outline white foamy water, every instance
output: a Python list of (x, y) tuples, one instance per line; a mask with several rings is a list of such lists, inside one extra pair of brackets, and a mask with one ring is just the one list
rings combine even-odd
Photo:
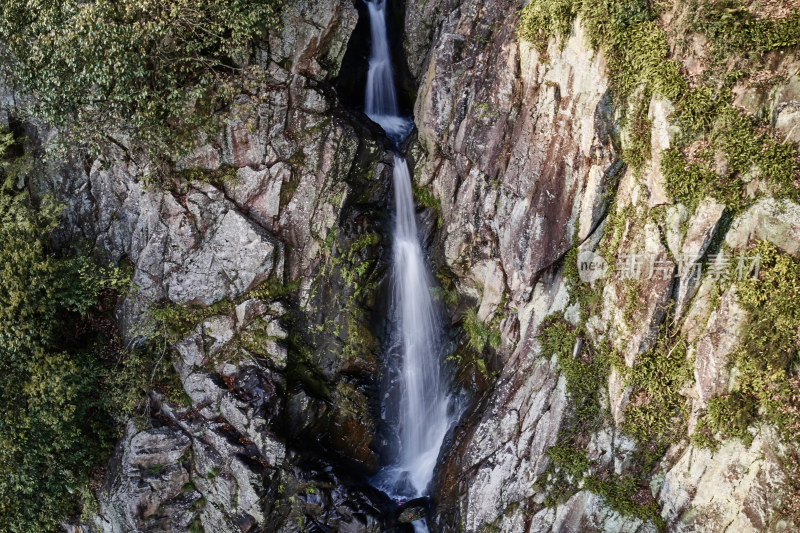
[[(397, 499), (408, 499), (425, 495), (432, 477), (441, 446), (452, 421), (450, 415), (450, 399), (441, 367), (442, 351), (442, 330), (437, 311), (431, 296), (431, 280), (419, 238), (409, 169), (403, 156), (395, 155), (393, 177), (395, 217), (393, 232), (393, 289), (392, 315), (395, 319), (395, 350), (399, 352), (399, 368), (395, 369), (392, 394), (388, 394), (383, 408), (386, 420), (396, 423), (397, 442), (394, 461), (382, 469), (374, 480), (375, 485)], [(410, 121), (400, 116), (394, 83), (386, 24), (385, 0), (366, 1), (370, 17), (372, 42), (365, 98), (365, 113), (382, 127), (391, 140), (398, 145), (414, 127)], [(428, 531), (424, 521), (414, 524), (415, 530)]]
[(395, 155), (394, 166), (395, 220), (394, 237), (394, 293), (402, 355), (402, 362), (399, 404), (400, 459), (398, 465), (401, 476), (405, 471), (407, 480), (419, 496), (424, 493), (431, 479), (441, 445), (450, 425), (448, 414), (449, 396), (441, 375), (441, 329), (430, 291), (431, 283), (417, 231), (414, 202), (410, 184), (410, 175), (405, 159)]
[(385, 0), (366, 1), (370, 18), (371, 40), (371, 46), (368, 75), (365, 96), (365, 112), (371, 119), (382, 127), (392, 141), (399, 143), (408, 135), (413, 127), (411, 121), (400, 116), (394, 81), (386, 22)]

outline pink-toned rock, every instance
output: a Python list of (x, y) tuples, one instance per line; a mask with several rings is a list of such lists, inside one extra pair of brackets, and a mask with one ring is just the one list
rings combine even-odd
[(698, 339), (696, 348), (694, 372), (695, 380), (695, 388), (698, 402), (694, 408), (706, 408), (709, 398), (727, 392), (730, 376), (726, 367), (728, 360), (727, 356), (738, 346), (740, 331), (748, 315), (738, 305), (734, 286), (723, 295), (717, 308), (712, 311), (705, 329)]

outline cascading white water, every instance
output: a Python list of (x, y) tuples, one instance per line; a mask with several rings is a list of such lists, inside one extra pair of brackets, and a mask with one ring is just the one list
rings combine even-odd
[(410, 120), (400, 116), (393, 75), (389, 43), (387, 34), (385, 0), (365, 0), (370, 18), (371, 40), (371, 48), (365, 98), (365, 111), (368, 116), (382, 127), (392, 141), (401, 142), (408, 134), (413, 126)]
[[(394, 398), (383, 410), (391, 412), (387, 419), (396, 421), (399, 440), (395, 462), (383, 468), (376, 480), (377, 486), (396, 498), (406, 499), (424, 495), (431, 480), (440, 448), (452, 421), (448, 415), (450, 400), (441, 370), (442, 330), (430, 290), (432, 285), (418, 233), (409, 170), (404, 157), (394, 155), (393, 181), (395, 204), (395, 224), (393, 230), (393, 316), (397, 319), (396, 332), (400, 363)], [(410, 121), (400, 116), (394, 84), (386, 22), (385, 0), (365, 0), (369, 11), (372, 42), (365, 98), (365, 111), (370, 118), (381, 125), (393, 142), (400, 143), (414, 126)]]
[(393, 180), (395, 197), (394, 260), (395, 303), (398, 311), (398, 331), (401, 339), (402, 361), (399, 407), (400, 458), (397, 475), (404, 476), (419, 496), (423, 494), (431, 479), (441, 445), (450, 425), (448, 414), (449, 399), (446, 388), (440, 375), (441, 332), (430, 291), (431, 283), (418, 235), (408, 167), (404, 158), (395, 155)]

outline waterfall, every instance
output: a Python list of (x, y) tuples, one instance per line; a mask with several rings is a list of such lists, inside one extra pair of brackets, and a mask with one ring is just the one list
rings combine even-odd
[[(442, 347), (442, 329), (436, 307), (431, 296), (431, 278), (426, 267), (425, 257), (419, 238), (409, 170), (405, 159), (396, 153), (394, 157), (393, 181), (395, 216), (393, 232), (393, 289), (392, 316), (395, 320), (396, 351), (399, 359), (393, 394), (388, 394), (383, 409), (387, 419), (396, 423), (397, 447), (392, 463), (384, 466), (374, 480), (375, 485), (397, 499), (408, 499), (426, 495), (442, 443), (451, 424), (450, 399), (441, 369)], [(369, 12), (372, 40), (365, 99), (365, 113), (383, 128), (394, 143), (399, 144), (413, 128), (413, 123), (400, 115), (394, 83), (386, 22), (385, 0), (365, 0)]]
[(365, 112), (371, 119), (382, 127), (392, 141), (399, 143), (409, 134), (414, 124), (409, 120), (400, 116), (393, 75), (389, 43), (387, 34), (385, 0), (365, 0), (369, 12), (371, 35), (371, 47), (365, 97)]

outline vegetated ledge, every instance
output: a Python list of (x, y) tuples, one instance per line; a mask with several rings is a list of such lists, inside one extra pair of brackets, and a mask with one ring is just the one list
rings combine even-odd
[[(729, 391), (711, 397), (706, 408), (692, 410), (685, 391), (693, 383), (697, 337), (688, 339), (685, 326), (674, 310), (666, 312), (649, 348), (628, 367), (611, 344), (613, 335), (590, 325), (602, 308), (604, 282), (583, 283), (576, 268), (577, 244), (563, 264), (572, 303), (579, 307), (577, 323), (560, 316), (545, 320), (540, 333), (543, 355), (556, 355), (567, 384), (572, 413), (555, 446), (547, 452), (552, 463), (539, 479), (539, 489), (546, 493), (545, 505), (560, 505), (581, 488), (600, 494), (616, 512), (653, 522), (660, 530), (668, 526), (651, 489), (676, 460), (676, 454), (662, 462), (663, 453), (691, 444), (715, 450), (732, 438), (742, 439), (748, 447), (760, 425), (777, 428), (772, 449), (784, 454), (784, 481), (772, 480), (787, 487), (773, 520), (800, 521), (797, 504), (800, 481), (796, 435), (800, 382), (797, 373), (799, 318), (786, 299), (800, 296), (797, 280), (798, 262), (767, 242), (757, 242), (747, 252), (761, 257), (764, 265), (758, 279), (747, 279), (731, 288), (732, 266), (726, 282), (706, 283), (712, 290), (698, 305), (706, 307), (705, 321), (712, 312), (720, 314), (720, 296), (736, 301), (748, 313), (738, 344), (726, 358), (736, 376)], [(658, 155), (668, 203), (684, 204), (690, 214), (710, 199), (724, 204), (727, 223), (715, 225), (714, 240), (700, 259), (708, 267), (718, 254), (736, 252), (723, 242), (732, 220), (765, 198), (800, 199), (797, 141), (789, 128), (777, 128), (775, 117), (759, 108), (743, 109), (737, 96), (748, 88), (779, 87), (785, 80), (771, 71), (787, 51), (796, 53), (800, 27), (800, 10), (774, 20), (746, 10), (744, 4), (676, 2), (669, 7), (640, 2), (589, 4), (567, 0), (533, 1), (523, 7), (519, 35), (545, 54), (551, 37), (568, 35), (575, 23), (582, 25), (596, 51), (605, 55), (615, 105), (620, 109), (623, 132), (622, 158), (635, 175), (651, 160), (651, 102), (662, 99), (673, 109), (669, 120), (676, 131), (669, 149)], [(587, 440), (598, 428), (616, 423), (605, 395), (609, 369), (624, 377), (629, 396), (619, 429), (637, 443), (627, 469), (621, 475), (599, 470), (586, 453)], [(629, 205), (611, 209), (598, 252), (613, 261), (623, 236), (640, 231), (648, 220), (662, 221), (658, 208)], [(689, 72), (690, 61), (673, 59), (683, 44), (700, 35), (705, 43), (699, 72)], [(636, 314), (638, 287), (629, 286), (624, 322)], [(695, 425), (691, 436), (687, 424)]]

